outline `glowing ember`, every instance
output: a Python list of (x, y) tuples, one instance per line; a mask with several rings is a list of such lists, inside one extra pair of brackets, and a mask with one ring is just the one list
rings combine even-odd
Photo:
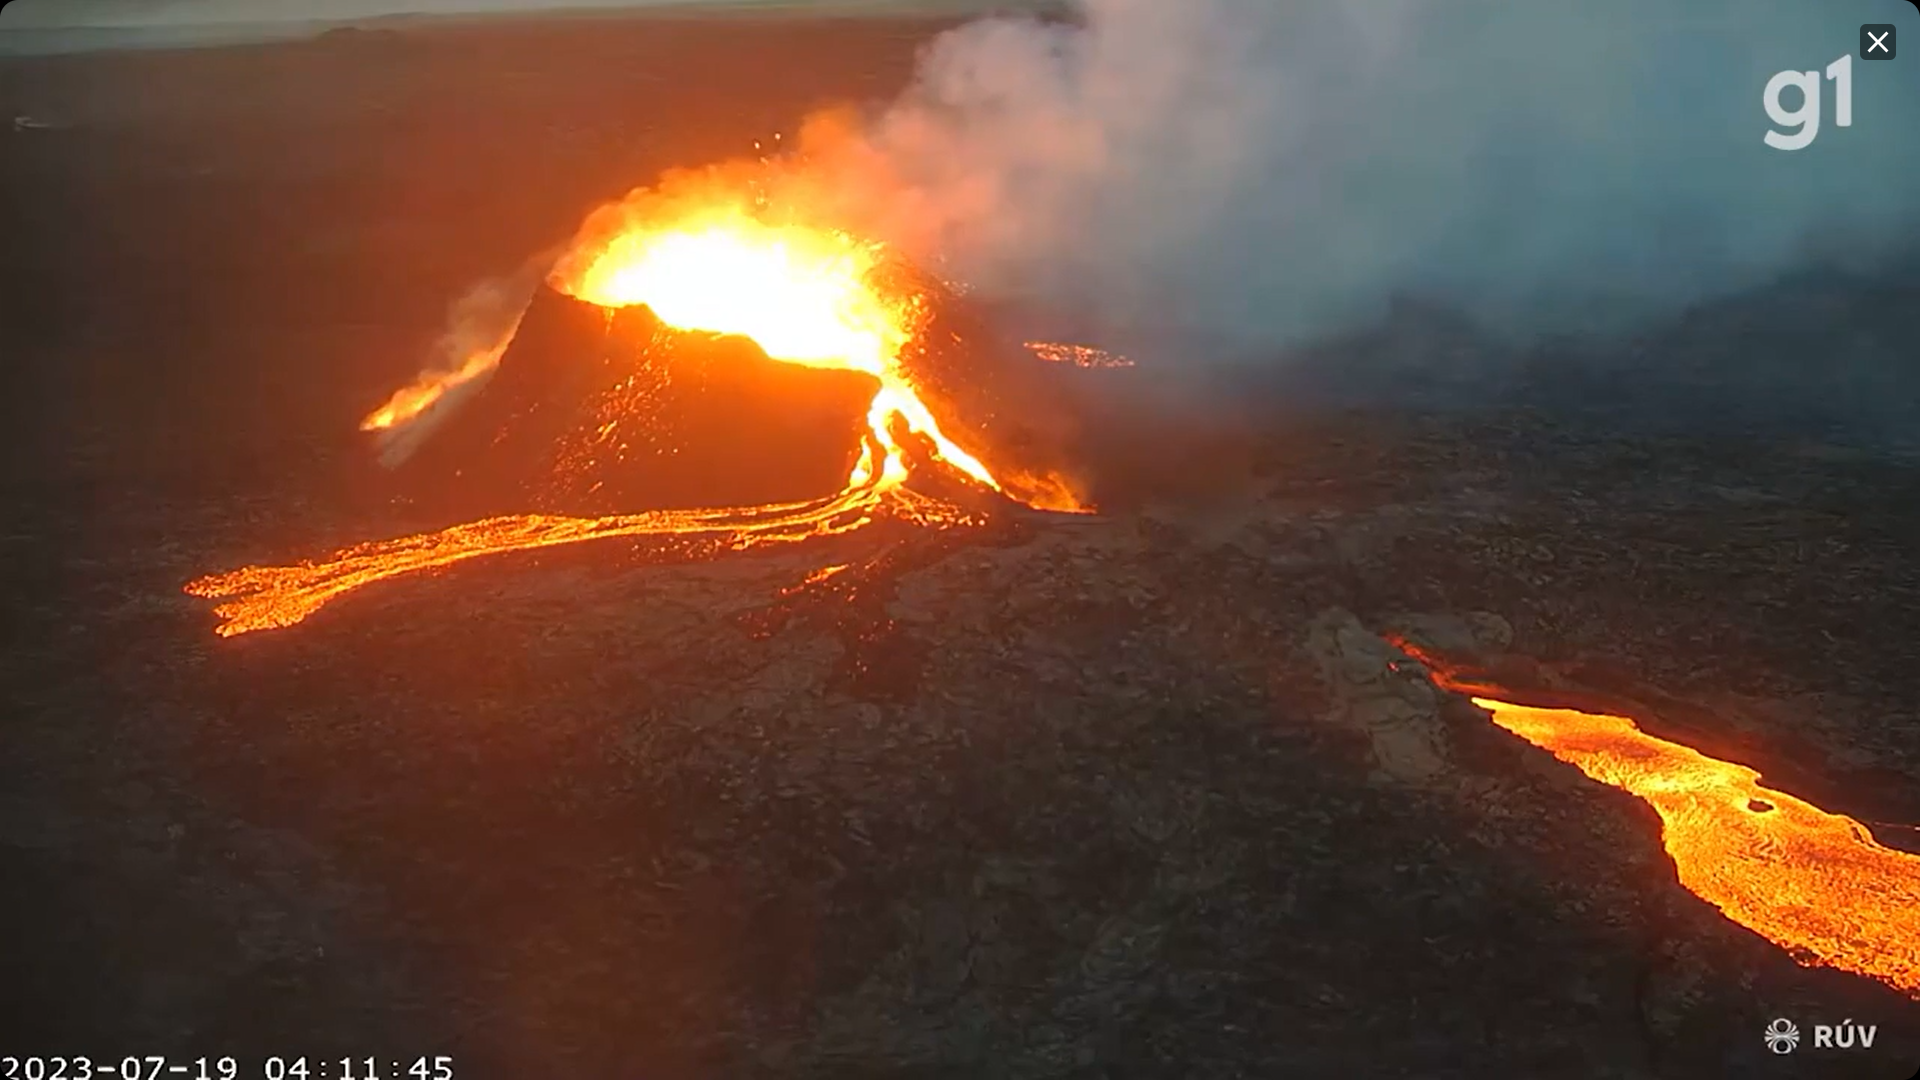
[(1045, 342), (1025, 342), (1024, 347), (1041, 359), (1053, 363), (1063, 363), (1086, 368), (1121, 368), (1134, 366), (1134, 362), (1128, 358), (1086, 345)]
[[(384, 579), (448, 566), (480, 556), (624, 536), (682, 537), (734, 548), (849, 532), (884, 514), (942, 528), (972, 520), (961, 509), (906, 490), (910, 462), (898, 439), (903, 430), (924, 440), (934, 457), (979, 484), (1044, 510), (1086, 511), (1059, 477), (1022, 473), (1009, 478), (1017, 496), (980, 460), (947, 437), (900, 363), (901, 350), (921, 328), (924, 300), (916, 295), (890, 295), (873, 283), (885, 252), (837, 231), (766, 221), (742, 193), (708, 192), (690, 201), (683, 191), (677, 198), (609, 208), (591, 217), (575, 245), (554, 268), (548, 282), (558, 290), (606, 309), (642, 304), (673, 329), (749, 337), (777, 362), (864, 372), (880, 383), (868, 411), (869, 436), (843, 491), (821, 501), (724, 510), (666, 511), (588, 519), (532, 515), (495, 518), (428, 534), (356, 546), (323, 562), (281, 567), (252, 567), (195, 580), (185, 588), (191, 595), (226, 600), (216, 608), (223, 636), (292, 625), (347, 592)], [(441, 350), (455, 362), (398, 393), (362, 422), (363, 428), (400, 436), (444, 396), (492, 371), (512, 341), (518, 318), (486, 331), (449, 335)]]
[[(1680, 883), (1739, 923), (1806, 961), (1865, 975), (1920, 999), (1920, 857), (1879, 845), (1861, 823), (1760, 785), (1758, 772), (1646, 734), (1628, 717), (1519, 705), (1477, 695), (1471, 699), (1501, 727), (1598, 780), (1638, 796), (1655, 808), (1663, 823), (1662, 840), (1675, 865)], [(1433, 669), (1435, 684), (1467, 694), (1481, 689), (1450, 675), (1413, 649), (1406, 649)]]
[(836, 564), (812, 570), (803, 580), (802, 585), (807, 586), (819, 584), (847, 570), (850, 564)]

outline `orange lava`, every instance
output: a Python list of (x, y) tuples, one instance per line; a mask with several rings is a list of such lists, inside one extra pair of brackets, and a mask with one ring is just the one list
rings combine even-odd
[(739, 548), (845, 534), (889, 514), (929, 526), (948, 527), (970, 523), (971, 518), (957, 508), (906, 489), (886, 490), (872, 484), (818, 501), (734, 509), (665, 511), (591, 518), (539, 515), (510, 515), (464, 524), (435, 532), (356, 545), (321, 561), (281, 566), (255, 566), (196, 579), (184, 588), (189, 595), (223, 601), (213, 609), (221, 621), (215, 632), (224, 637), (294, 625), (345, 594), (380, 581), (444, 568), (480, 557), (624, 537), (675, 537), (709, 541), (718, 548)]
[[(321, 562), (247, 568), (197, 579), (185, 587), (190, 595), (220, 600), (218, 633), (225, 636), (294, 625), (337, 597), (375, 582), (489, 555), (625, 536), (687, 537), (737, 548), (848, 532), (886, 514), (941, 528), (968, 519), (960, 509), (905, 489), (910, 462), (897, 434), (909, 431), (930, 445), (933, 457), (983, 487), (1047, 511), (1086, 512), (1067, 483), (1057, 476), (1021, 473), (1001, 482), (980, 459), (949, 438), (918, 394), (899, 356), (921, 327), (925, 300), (917, 294), (894, 295), (874, 284), (885, 250), (835, 230), (772, 220), (748, 190), (682, 190), (608, 206), (591, 217), (548, 277), (553, 288), (606, 309), (644, 304), (669, 327), (751, 338), (775, 361), (869, 373), (879, 384), (868, 412), (869, 438), (842, 492), (819, 501), (721, 510), (661, 511), (587, 519), (534, 515), (499, 517), (422, 535), (358, 545)], [(511, 344), (513, 327), (504, 333), (442, 346), (460, 360), (405, 387), (361, 423), (366, 430), (398, 434), (454, 389), (491, 371)]]
[(873, 376), (881, 383), (869, 411), (869, 428), (884, 450), (877, 462), (863, 459), (848, 482), (854, 488), (875, 480), (888, 488), (906, 480), (906, 461), (892, 435), (895, 419), (934, 444), (939, 458), (990, 489), (1004, 490), (984, 464), (945, 435), (898, 362), (900, 352), (920, 327), (921, 297), (890, 297), (871, 282), (885, 255), (884, 249), (838, 231), (763, 220), (741, 195), (690, 208), (674, 203), (668, 222), (636, 220), (630, 210), (611, 234), (597, 238), (591, 220), (585, 234), (591, 237), (563, 258), (550, 280), (560, 291), (605, 308), (645, 304), (667, 325), (684, 330), (743, 335), (756, 341), (771, 359), (801, 365), (855, 370)]
[(1068, 364), (1086, 368), (1120, 368), (1135, 366), (1132, 360), (1091, 346), (1075, 344), (1048, 342), (1025, 342), (1024, 346), (1037, 357), (1048, 362)]
[[(1760, 785), (1758, 771), (1646, 734), (1628, 717), (1519, 705), (1483, 696), (1471, 697), (1497, 725), (1598, 780), (1631, 793), (1649, 803), (1662, 819), (1662, 840), (1684, 887), (1801, 960), (1869, 977), (1920, 999), (1920, 857), (1879, 844), (1861, 823)], [(1405, 649), (1433, 670), (1436, 685), (1470, 694), (1487, 689), (1456, 678), (1413, 649)]]
[(512, 342), (512, 331), (498, 341), (474, 349), (464, 354), (455, 367), (447, 372), (426, 375), (397, 391), (386, 403), (362, 420), (361, 430), (370, 432), (387, 431), (419, 415), (439, 402), (447, 393), (493, 369)]

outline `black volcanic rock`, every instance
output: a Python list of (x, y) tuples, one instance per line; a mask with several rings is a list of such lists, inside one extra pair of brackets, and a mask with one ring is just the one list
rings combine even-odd
[(776, 362), (749, 339), (679, 331), (666, 327), (646, 308), (603, 309), (543, 287), (536, 294), (510, 347), (487, 385), (457, 409), (393, 475), (401, 496), (432, 513), (465, 516), (526, 511), (594, 515), (660, 508), (733, 506), (817, 498), (839, 490), (857, 460), (876, 383), (869, 375)]

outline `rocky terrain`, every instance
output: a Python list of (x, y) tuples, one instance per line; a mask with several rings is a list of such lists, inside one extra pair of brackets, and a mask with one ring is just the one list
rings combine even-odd
[[(359, 592), (295, 628), (222, 640), (185, 580), (251, 562), (286, 562), (403, 528), (367, 494), (355, 418), (408, 376), (458, 288), (534, 250), (589, 202), (669, 160), (704, 160), (817, 97), (862, 93), (899, 75), (926, 26), (816, 29), (812, 54), (730, 24), (644, 45), (686, 93), (673, 124), (635, 104), (589, 113), (640, 71), (591, 29), (502, 75), (504, 44), (407, 39), (416, 65), (355, 68), (336, 51), (23, 62), (0, 68), (0, 92), (81, 126), (29, 134), (5, 163), (6, 492), (0, 896), (13, 929), (0, 988), (5, 1053), (454, 1056), (459, 1076), (1237, 1076), (1906, 1077), (1920, 1061), (1920, 1004), (1863, 978), (1803, 966), (1679, 887), (1648, 807), (1517, 741), (1404, 667), (1382, 634), (1410, 633), (1540, 685), (1642, 708), (1648, 728), (1739, 762), (1910, 851), (1919, 819), (1920, 467), (1894, 447), (1778, 433), (1635, 429), (1509, 402), (1474, 410), (1279, 410), (1242, 397), (1232, 433), (1171, 421), (1144, 464), (1106, 447), (1110, 513), (1079, 519), (998, 510), (982, 526), (931, 532), (885, 526), (828, 541), (683, 563), (622, 541), (484, 561)], [(1769, 1054), (1760, 1033), (1772, 1018), (1878, 1025), (1872, 1051)], [(471, 164), (519, 138), (527, 149), (482, 184)], [(550, 130), (533, 88), (593, 124)], [(167, 69), (167, 94), (109, 94)], [(497, 104), (497, 127), (437, 123)], [(400, 151), (421, 130), (450, 131), (411, 158)], [(274, 71), (250, 96), (221, 90)]]
[[(1703, 1075), (1902, 1075), (1920, 1007), (1867, 980), (1802, 967), (1677, 886), (1650, 809), (1499, 732), (1475, 709), (1395, 670), (1379, 630), (1412, 630), (1460, 649), (1528, 656), (1565, 685), (1663, 705), (1668, 732), (1805, 784), (1787, 789), (1868, 820), (1913, 823), (1912, 604), (1895, 498), (1863, 498), (1845, 518), (1823, 514), (1809, 492), (1889, 492), (1893, 466), (1785, 452), (1771, 460), (1663, 445), (1660, 483), (1628, 469), (1647, 445), (1533, 444), (1523, 467), (1506, 466), (1526, 423), (1440, 430), (1353, 418), (1278, 446), (1262, 493), (1089, 520), (1007, 515), (977, 530), (873, 533), (676, 567), (618, 542), (501, 560), (367, 590), (291, 630), (216, 641), (205, 608), (168, 586), (288, 530), (271, 504), (146, 507), (169, 541), (63, 556), (61, 605), (15, 610), (39, 630), (8, 671), (31, 783), (9, 818), (16, 920), (45, 930), (23, 958), (44, 990), (15, 1009), (51, 1037), (265, 1054), (282, 1047), (451, 1046), (482, 1075), (523, 1075), (562, 1065), (590, 1074), (809, 1075)], [(1774, 1014), (1880, 1024), (1873, 1054), (1783, 1060), (1766, 1054), (1757, 1033)]]

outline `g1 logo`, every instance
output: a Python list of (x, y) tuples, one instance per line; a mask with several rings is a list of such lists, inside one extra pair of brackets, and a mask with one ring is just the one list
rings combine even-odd
[[(1812, 144), (1819, 134), (1822, 108), (1822, 84), (1820, 71), (1785, 70), (1774, 74), (1764, 87), (1763, 104), (1768, 119), (1777, 127), (1788, 131), (1768, 130), (1764, 137), (1765, 144), (1777, 150), (1800, 150)], [(1845, 54), (1825, 68), (1826, 78), (1835, 82), (1834, 124), (1839, 127), (1852, 127), (1852, 99), (1851, 54)], [(1797, 108), (1788, 110), (1782, 102), (1783, 93), (1790, 88), (1798, 90), (1800, 102)]]

